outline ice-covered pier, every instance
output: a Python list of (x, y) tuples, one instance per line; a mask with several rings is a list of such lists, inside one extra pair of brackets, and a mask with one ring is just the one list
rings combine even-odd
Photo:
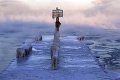
[(86, 44), (86, 42), (82, 41), (78, 41), (75, 36), (70, 36), (60, 37), (60, 47), (59, 60), (58, 69), (56, 70), (52, 70), (51, 67), (50, 47), (51, 47), (53, 39), (53, 36), (44, 36), (43, 34), (42, 41), (38, 42), (32, 42), (32, 51), (30, 54), (23, 58), (19, 58), (12, 61), (8, 68), (3, 71), (0, 75), (0, 80), (112, 80), (110, 76), (105, 72), (103, 70), (98, 64), (93, 57), (91, 52)]
[(54, 36), (47, 36), (43, 35), (41, 38), (41, 35), (36, 36), (34, 39), (26, 41), (24, 45), (19, 47), (17, 50), (17, 54), (16, 56), (17, 58), (12, 61), (8, 68), (3, 71), (0, 75), (0, 80), (112, 80), (110, 76), (102, 69), (96, 61), (89, 48), (87, 45), (92, 43), (85, 42), (87, 41), (81, 41), (85, 38), (84, 37), (78, 38), (75, 36), (64, 36), (59, 37), (59, 28), (61, 24), (59, 21), (59, 17), (63, 17), (63, 10), (56, 8), (56, 10), (53, 10), (52, 13), (52, 17), (55, 18), (56, 18), (55, 27), (55, 32)]

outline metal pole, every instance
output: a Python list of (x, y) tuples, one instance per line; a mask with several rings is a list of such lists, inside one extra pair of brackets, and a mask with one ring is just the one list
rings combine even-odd
[(58, 21), (59, 23), (59, 17), (56, 17), (56, 23)]
[(56, 23), (55, 21), (56, 30), (59, 31), (59, 28), (61, 24), (59, 21), (59, 17), (56, 17)]

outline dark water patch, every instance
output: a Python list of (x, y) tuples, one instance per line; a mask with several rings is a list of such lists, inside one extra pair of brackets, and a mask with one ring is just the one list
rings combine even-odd
[(85, 37), (87, 40), (94, 40), (102, 38), (99, 36), (91, 36), (93, 35)]
[(115, 40), (115, 41), (120, 43), (120, 39), (119, 39)]
[(107, 43), (102, 43), (100, 44), (98, 45), (100, 46), (107, 46)]
[(2, 36), (0, 40), (3, 41), (4, 41), (10, 37), (6, 35), (4, 36)]
[(106, 49), (108, 47), (102, 46), (97, 45), (99, 46), (94, 46), (95, 49)]
[(112, 40), (108, 39), (105, 40), (108, 42), (112, 42)]
[(115, 48), (113, 52), (110, 53), (114, 59), (120, 58), (120, 49)]
[(105, 63), (108, 67), (108, 69), (113, 70), (115, 70), (120, 69), (120, 49), (115, 49), (111, 52), (105, 54), (110, 54), (111, 56), (112, 57), (107, 57), (103, 58), (103, 59)]
[(0, 36), (4, 36), (5, 34), (4, 33), (0, 33)]
[[(113, 40), (112, 37), (108, 36), (109, 37), (104, 37), (103, 35), (103, 37), (96, 39), (92, 39), (97, 43), (91, 46), (93, 47), (91, 47), (93, 51), (95, 51), (96, 54), (100, 55), (100, 59), (104, 61), (103, 62), (99, 64), (105, 64), (104, 68), (111, 71), (111, 70), (114, 71), (119, 71), (120, 69), (120, 48), (119, 43), (120, 39), (116, 39), (119, 37), (115, 37)], [(117, 40), (119, 41), (114, 41)]]
[(120, 78), (116, 79), (114, 80), (120, 80)]

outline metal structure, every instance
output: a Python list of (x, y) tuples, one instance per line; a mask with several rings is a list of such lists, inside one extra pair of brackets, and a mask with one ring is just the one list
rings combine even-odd
[(58, 8), (57, 6), (56, 10), (52, 10), (52, 17), (53, 19), (59, 17), (63, 17), (63, 10), (59, 9)]
[(57, 6), (56, 10), (52, 10), (52, 17), (53, 19), (56, 18), (55, 26), (57, 31), (59, 31), (59, 28), (61, 24), (59, 21), (59, 17), (63, 17), (63, 10), (59, 9), (58, 8)]

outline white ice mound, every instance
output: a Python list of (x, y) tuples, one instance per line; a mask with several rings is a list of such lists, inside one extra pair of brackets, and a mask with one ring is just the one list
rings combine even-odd
[(81, 42), (87, 45), (91, 45), (95, 44), (91, 41), (87, 40), (85, 40), (81, 41)]

